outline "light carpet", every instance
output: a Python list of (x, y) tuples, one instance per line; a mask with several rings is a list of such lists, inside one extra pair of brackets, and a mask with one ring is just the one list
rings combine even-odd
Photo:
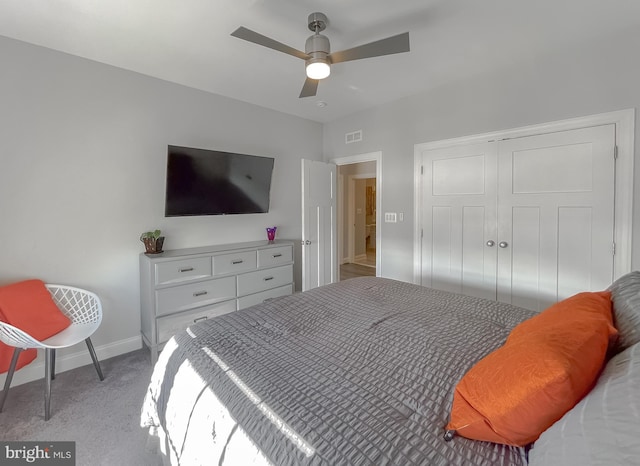
[(10, 389), (3, 411), (0, 415), (0, 439), (5, 440), (32, 441), (76, 441), (76, 466), (132, 466), (159, 465), (159, 458), (147, 448), (147, 431), (139, 426), (141, 407), (152, 369), (148, 350), (142, 349), (100, 362), (105, 379), (101, 382), (92, 364), (58, 374), (52, 384), (51, 407), (51, 419), (44, 422), (44, 381), (40, 380), (17, 386)]

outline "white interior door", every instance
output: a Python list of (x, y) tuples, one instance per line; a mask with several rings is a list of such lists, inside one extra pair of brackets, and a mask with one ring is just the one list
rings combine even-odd
[(613, 280), (615, 132), (615, 125), (600, 126), (519, 138), (498, 142), (499, 191), (498, 234), (498, 300), (539, 311), (558, 301), (581, 291), (605, 289)]
[(497, 161), (495, 144), (481, 143), (426, 151), (422, 152), (422, 259), (421, 285), (495, 300), (496, 292), (496, 246), (490, 242), (496, 239), (496, 185)]
[(307, 160), (302, 160), (302, 290), (304, 291), (337, 281), (336, 214), (336, 165), (327, 163)]

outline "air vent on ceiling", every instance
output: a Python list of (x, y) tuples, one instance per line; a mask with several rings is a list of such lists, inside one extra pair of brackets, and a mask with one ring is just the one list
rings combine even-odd
[(348, 144), (362, 141), (362, 130), (358, 130), (350, 133), (346, 133), (345, 136), (345, 144)]

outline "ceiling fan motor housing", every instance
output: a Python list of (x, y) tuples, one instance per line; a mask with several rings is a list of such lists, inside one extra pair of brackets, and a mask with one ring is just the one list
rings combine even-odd
[(324, 30), (328, 24), (328, 20), (327, 16), (320, 12), (311, 13), (308, 17), (308, 27), (312, 32), (318, 33)]
[(314, 34), (306, 40), (305, 48), (305, 52), (313, 57), (314, 57), (314, 53), (322, 53), (326, 57), (330, 52), (330, 46), (329, 39), (325, 36), (321, 34)]
[(330, 74), (330, 60), (328, 56), (330, 51), (330, 46), (328, 38), (326, 36), (319, 34), (314, 34), (306, 40), (305, 51), (311, 58), (305, 60), (306, 73), (309, 78), (318, 79), (322, 79), (326, 77)]
[(323, 79), (329, 76), (330, 72), (330, 60), (329, 56), (330, 50), (330, 43), (328, 38), (320, 33), (325, 29), (328, 23), (328, 18), (322, 13), (316, 12), (310, 14), (308, 18), (308, 28), (315, 33), (307, 39), (305, 45), (305, 52), (310, 58), (305, 61), (305, 66), (307, 77), (316, 80)]

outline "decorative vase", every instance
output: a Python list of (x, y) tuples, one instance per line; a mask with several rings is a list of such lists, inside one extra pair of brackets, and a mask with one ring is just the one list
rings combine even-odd
[(270, 228), (266, 228), (267, 234), (267, 236), (269, 243), (273, 243), (275, 239), (276, 231), (277, 227), (273, 226), (275, 227)]

